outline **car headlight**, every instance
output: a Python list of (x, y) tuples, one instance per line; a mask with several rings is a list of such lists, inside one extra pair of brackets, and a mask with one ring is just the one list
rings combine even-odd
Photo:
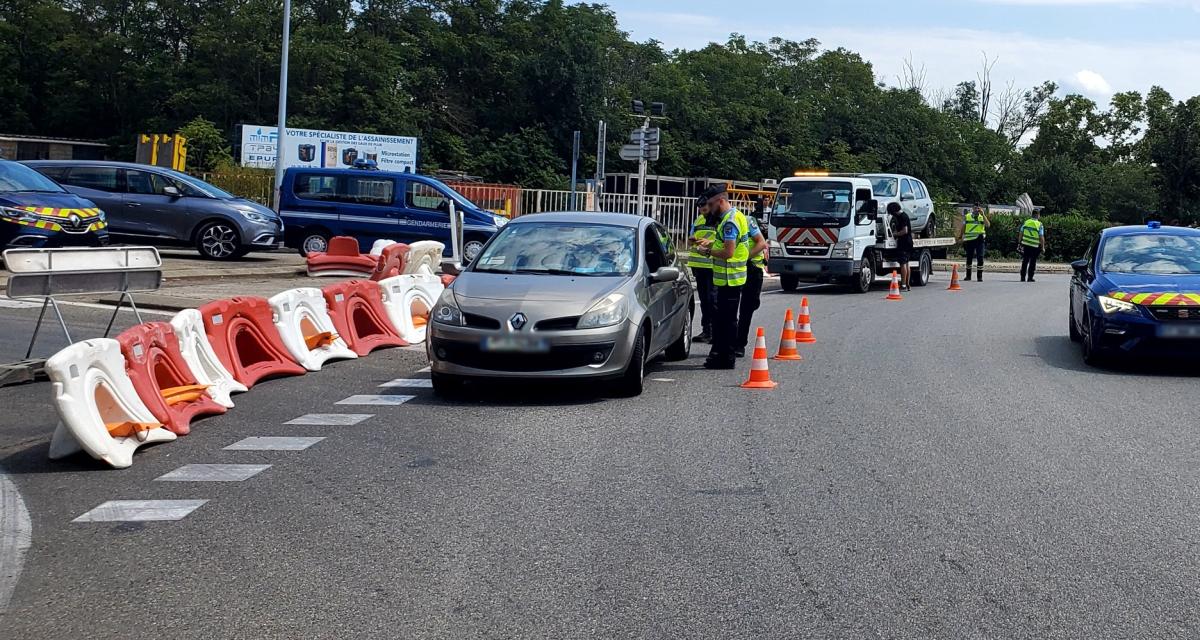
[(38, 216), (30, 212), (19, 209), (8, 207), (0, 207), (0, 218), (16, 222), (37, 222)]
[(1137, 305), (1124, 301), (1105, 296), (1097, 296), (1098, 301), (1105, 314), (1128, 313), (1137, 314)]
[(498, 215), (493, 215), (494, 222), (496, 227), (500, 228), (504, 227), (509, 221), (508, 219), (502, 216)]
[(104, 211), (99, 209), (97, 209), (97, 216), (98, 220), (102, 222), (106, 221), (106, 215)]
[(853, 240), (847, 240), (836, 243), (833, 248), (831, 254), (831, 258), (848, 258), (852, 257), (854, 244)]
[(453, 291), (446, 287), (431, 313), (431, 317), (436, 323), (452, 326), (464, 326), (464, 321), (462, 313), (457, 304)]
[(237, 212), (242, 216), (251, 222), (261, 224), (269, 223), (269, 218), (261, 213), (252, 210), (242, 209), (237, 209)]
[(783, 257), (783, 251), (782, 247), (778, 242), (774, 240), (770, 240), (768, 243), (768, 251), (769, 257)]
[(577, 324), (578, 329), (590, 329), (611, 326), (624, 321), (627, 315), (627, 307), (624, 294), (614, 293), (607, 296), (598, 302), (580, 318)]

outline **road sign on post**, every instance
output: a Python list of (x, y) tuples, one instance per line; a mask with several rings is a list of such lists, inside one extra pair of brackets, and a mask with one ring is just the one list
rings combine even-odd
[(657, 128), (649, 128), (644, 130), (639, 128), (632, 131), (630, 135), (630, 142), (635, 145), (644, 142), (648, 145), (658, 145), (661, 141), (661, 129)]

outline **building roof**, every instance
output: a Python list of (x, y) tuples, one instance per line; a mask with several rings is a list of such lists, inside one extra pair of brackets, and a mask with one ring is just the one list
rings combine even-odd
[(44, 143), (67, 144), (78, 146), (108, 147), (110, 145), (103, 143), (94, 141), (55, 137), (39, 136), (15, 134), (0, 134), (0, 141), (32, 142), (39, 143)]

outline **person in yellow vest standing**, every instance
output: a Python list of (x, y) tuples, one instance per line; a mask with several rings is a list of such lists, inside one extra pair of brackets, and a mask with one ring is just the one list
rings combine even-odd
[(694, 343), (709, 343), (712, 339), (712, 322), (716, 313), (716, 292), (713, 282), (712, 258), (701, 254), (701, 249), (710, 247), (717, 234), (716, 220), (710, 220), (707, 202), (702, 194), (697, 201), (699, 214), (695, 220), (691, 229), (690, 250), (687, 266), (691, 269), (700, 303), (701, 333), (693, 338)]
[(1020, 275), (1022, 282), (1033, 282), (1038, 258), (1045, 249), (1045, 226), (1040, 220), (1040, 214), (1034, 210), (1031, 218), (1025, 221), (1019, 231), (1018, 239), (1022, 254), (1022, 263)]
[(713, 186), (706, 190), (702, 196), (707, 204), (708, 215), (717, 221), (717, 236), (707, 248), (700, 248), (701, 254), (711, 258), (713, 262), (713, 278), (716, 291), (716, 314), (712, 324), (712, 346), (704, 367), (710, 369), (732, 369), (736, 367), (735, 344), (738, 327), (738, 314), (742, 290), (747, 280), (747, 265), (749, 258), (749, 226), (746, 216), (731, 205), (724, 186)]
[(749, 258), (747, 268), (747, 281), (743, 288), (739, 307), (737, 345), (735, 352), (736, 357), (744, 357), (748, 343), (753, 314), (760, 307), (768, 245), (755, 216), (746, 216), (749, 232), (747, 240), (749, 249)]
[(966, 253), (966, 260), (965, 281), (971, 280), (973, 260), (977, 265), (977, 281), (982, 281), (986, 248), (986, 230), (990, 226), (990, 222), (981, 204), (976, 203), (972, 212), (966, 213), (961, 239)]

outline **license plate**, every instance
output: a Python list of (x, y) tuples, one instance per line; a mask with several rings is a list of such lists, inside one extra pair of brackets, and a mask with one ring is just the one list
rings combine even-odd
[(1200, 339), (1200, 326), (1191, 325), (1187, 326), (1161, 325), (1158, 328), (1158, 336), (1162, 338), (1171, 339)]
[(484, 351), (543, 353), (549, 351), (549, 345), (545, 340), (520, 337), (501, 336), (499, 337), (488, 337), (483, 344)]

